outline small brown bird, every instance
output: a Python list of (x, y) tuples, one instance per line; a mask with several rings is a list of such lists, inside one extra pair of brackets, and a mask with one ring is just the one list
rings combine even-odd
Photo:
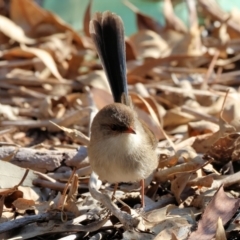
[(108, 11), (103, 13), (96, 13), (90, 23), (90, 33), (96, 48), (109, 82), (115, 103), (106, 106), (98, 112), (93, 121), (91, 128), (91, 132), (90, 143), (88, 149), (88, 153), (91, 166), (94, 172), (96, 172), (101, 180), (105, 180), (111, 183), (128, 182), (135, 182), (141, 180), (142, 191), (142, 208), (144, 205), (144, 179), (151, 175), (157, 167), (158, 163), (158, 159), (155, 150), (157, 142), (154, 135), (138, 117), (132, 105), (131, 100), (128, 94), (127, 86), (126, 67), (126, 59), (123, 22), (119, 16)]

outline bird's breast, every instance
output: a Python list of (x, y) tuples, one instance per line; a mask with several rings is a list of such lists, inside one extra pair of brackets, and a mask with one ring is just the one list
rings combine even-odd
[(115, 182), (134, 182), (147, 177), (151, 174), (152, 168), (151, 163), (156, 160), (150, 158), (155, 157), (154, 154), (146, 154), (146, 152), (150, 153), (140, 136), (136, 134), (123, 133), (116, 136), (109, 137), (95, 143), (90, 143), (89, 149), (89, 153), (90, 163), (94, 171), (98, 174), (100, 179), (103, 180), (114, 183)]

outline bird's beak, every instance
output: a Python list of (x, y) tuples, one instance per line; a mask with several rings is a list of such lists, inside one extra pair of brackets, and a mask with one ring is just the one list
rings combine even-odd
[(127, 133), (136, 134), (135, 130), (131, 127), (130, 127), (125, 131), (123, 132)]

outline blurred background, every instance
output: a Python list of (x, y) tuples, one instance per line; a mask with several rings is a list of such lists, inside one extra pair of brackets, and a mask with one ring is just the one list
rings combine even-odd
[[(87, 6), (89, 0), (70, 0), (66, 1), (52, 0), (36, 0), (37, 3), (43, 7), (51, 11), (56, 13), (68, 23), (72, 25), (76, 30), (82, 29), (83, 23), (83, 16)], [(92, 12), (110, 10), (116, 13), (121, 16), (125, 24), (125, 29), (126, 35), (131, 35), (137, 31), (137, 27), (135, 21), (135, 16), (134, 12), (127, 7), (122, 0), (94, 0), (92, 4)], [(158, 0), (131, 0), (130, 2), (136, 6), (140, 11), (146, 14), (151, 16), (162, 24), (164, 24), (163, 7), (164, 1)], [(188, 25), (188, 13), (186, 4), (185, 0), (177, 0), (173, 1), (175, 14)], [(226, 11), (230, 11), (234, 8), (240, 8), (240, 0), (217, 0), (218, 4)]]

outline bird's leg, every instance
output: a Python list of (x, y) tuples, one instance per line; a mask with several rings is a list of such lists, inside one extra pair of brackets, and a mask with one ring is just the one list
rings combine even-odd
[(112, 196), (112, 200), (113, 202), (114, 198), (116, 191), (118, 187), (118, 183), (115, 183), (115, 184)]
[(141, 206), (143, 209), (145, 205), (144, 196), (144, 179), (141, 179), (140, 183), (141, 187)]

